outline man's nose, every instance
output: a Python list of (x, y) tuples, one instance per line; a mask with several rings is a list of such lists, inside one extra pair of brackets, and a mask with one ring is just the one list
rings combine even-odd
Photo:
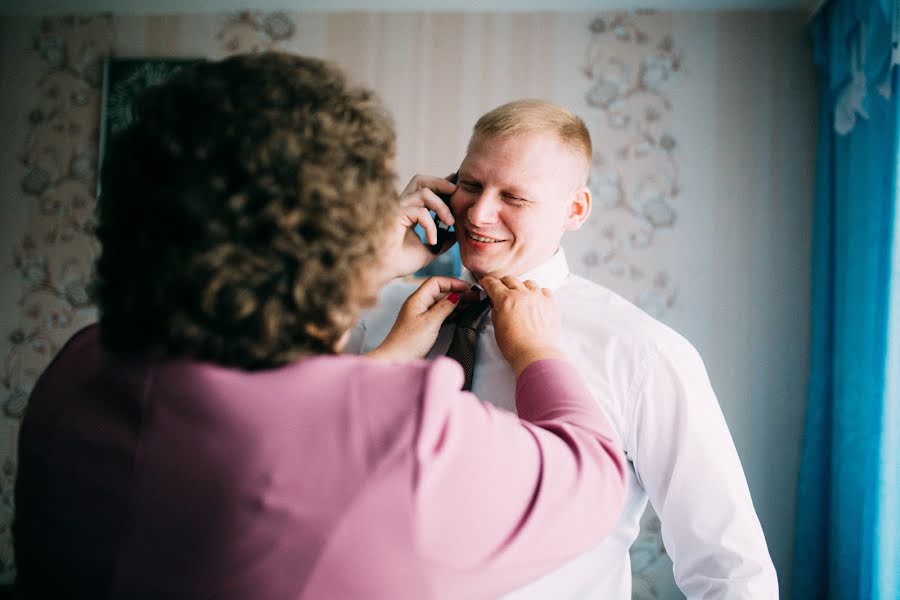
[(487, 224), (496, 222), (498, 218), (499, 205), (494, 195), (482, 192), (475, 201), (467, 210), (467, 220), (474, 225)]

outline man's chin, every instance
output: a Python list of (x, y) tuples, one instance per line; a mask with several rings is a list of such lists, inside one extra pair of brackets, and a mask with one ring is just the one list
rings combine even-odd
[(507, 256), (498, 255), (494, 256), (484, 252), (474, 252), (462, 246), (460, 250), (460, 257), (462, 265), (469, 272), (478, 280), (487, 275), (500, 277), (512, 274), (509, 270), (515, 265), (510, 265), (508, 260), (503, 260)]

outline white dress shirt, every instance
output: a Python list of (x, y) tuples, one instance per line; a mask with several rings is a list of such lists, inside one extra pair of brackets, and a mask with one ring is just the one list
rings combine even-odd
[[(626, 507), (614, 532), (597, 547), (529, 585), (506, 596), (508, 600), (543, 600), (580, 599), (628, 600), (631, 596), (630, 547), (639, 533), (639, 521), (649, 498), (661, 521), (663, 542), (673, 562), (676, 583), (688, 599), (778, 599), (777, 579), (738, 456), (700, 356), (684, 338), (606, 288), (571, 273), (562, 248), (549, 261), (521, 276), (553, 290), (562, 318), (565, 352), (583, 377), (614, 427), (628, 459)], [(480, 330), (473, 392), (481, 399), (514, 412), (515, 376), (496, 345), (492, 321), (489, 314)], [(415, 283), (395, 282), (384, 289), (379, 305), (364, 316), (351, 339), (350, 349), (364, 353), (379, 345), (391, 327), (403, 301), (416, 287)], [(454, 334), (452, 325), (443, 328), (429, 356), (444, 355)]]

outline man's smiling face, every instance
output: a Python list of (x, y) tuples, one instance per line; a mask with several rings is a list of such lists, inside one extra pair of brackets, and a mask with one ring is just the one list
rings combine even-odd
[(547, 260), (555, 254), (565, 231), (578, 228), (587, 217), (590, 206), (590, 195), (584, 184), (586, 166), (585, 160), (551, 133), (536, 132), (519, 135), (473, 141), (459, 171), (458, 189), (451, 198), (462, 264), (478, 278), (487, 274), (518, 276)]

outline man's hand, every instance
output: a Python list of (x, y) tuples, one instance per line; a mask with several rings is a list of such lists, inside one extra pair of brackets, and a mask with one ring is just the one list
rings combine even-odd
[(539, 287), (534, 281), (528, 280), (523, 283), (515, 277), (509, 276), (499, 278), (487, 276), (481, 279), (480, 284), (492, 301), (492, 318), (496, 340), (499, 348), (517, 376), (530, 364), (537, 360), (552, 358), (566, 359), (565, 354), (561, 351), (562, 329), (560, 316), (550, 289)]
[(445, 252), (454, 244), (455, 238), (450, 239), (437, 254), (432, 253), (420, 239), (414, 228), (417, 224), (422, 227), (429, 245), (437, 243), (437, 228), (428, 210), (434, 211), (440, 220), (449, 225), (454, 225), (454, 218), (450, 209), (437, 194), (453, 194), (457, 186), (446, 179), (416, 174), (402, 192), (397, 217), (392, 224), (384, 254), (384, 265), (390, 279), (411, 274), (431, 263), (436, 257)]
[(470, 287), (469, 283), (455, 278), (434, 276), (428, 279), (405, 301), (391, 330), (381, 345), (366, 354), (370, 357), (389, 360), (407, 360), (424, 357), (434, 344), (441, 326), (445, 320), (453, 311)]

